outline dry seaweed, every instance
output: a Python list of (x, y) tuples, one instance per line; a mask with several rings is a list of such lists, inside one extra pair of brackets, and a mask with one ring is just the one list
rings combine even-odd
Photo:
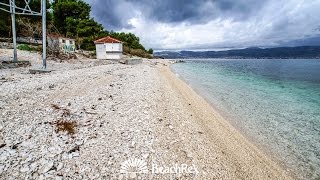
[(69, 121), (63, 120), (59, 120), (53, 124), (57, 125), (56, 126), (56, 131), (59, 132), (67, 132), (69, 134), (75, 134), (76, 130), (76, 129), (78, 125), (76, 121)]

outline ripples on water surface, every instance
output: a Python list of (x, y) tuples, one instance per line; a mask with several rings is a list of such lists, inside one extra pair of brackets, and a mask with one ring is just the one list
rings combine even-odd
[(209, 60), (191, 60), (184, 63), (179, 63), (172, 65), (172, 69), (209, 101), (236, 127), (250, 139), (260, 147), (265, 149), (269, 153), (273, 154), (283, 163), (295, 171), (302, 178), (313, 179), (320, 178), (320, 60), (226, 60), (213, 59)]

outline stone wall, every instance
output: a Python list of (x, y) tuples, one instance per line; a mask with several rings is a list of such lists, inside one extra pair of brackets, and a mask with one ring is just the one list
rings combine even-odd
[(4, 42), (0, 42), (0, 48), (3, 49), (13, 49), (13, 43)]

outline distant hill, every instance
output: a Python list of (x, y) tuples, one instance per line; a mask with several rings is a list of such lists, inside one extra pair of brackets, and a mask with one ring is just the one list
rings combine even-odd
[(278, 58), (285, 59), (303, 58), (320, 59), (320, 46), (303, 46), (299, 47), (287, 47), (267, 48), (265, 49), (256, 47), (243, 49), (232, 50), (220, 51), (181, 51), (177, 52), (169, 51), (155, 52), (154, 55), (160, 57), (171, 59), (177, 59), (204, 58), (225, 58), (232, 59), (230, 58), (239, 59), (245, 59), (256, 58), (260, 59), (264, 58), (269, 59), (274, 59)]

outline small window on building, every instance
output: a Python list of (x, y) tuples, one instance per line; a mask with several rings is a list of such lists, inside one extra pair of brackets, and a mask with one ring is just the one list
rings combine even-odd
[(66, 43), (66, 42), (63, 38), (62, 43)]

